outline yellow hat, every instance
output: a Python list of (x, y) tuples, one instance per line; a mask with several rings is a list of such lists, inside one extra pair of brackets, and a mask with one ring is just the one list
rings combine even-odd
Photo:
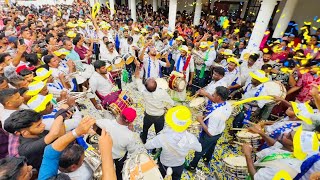
[(230, 62), (234, 63), (238, 66), (240, 66), (239, 61), (237, 58), (231, 57), (227, 59), (227, 62), (230, 63)]
[(192, 121), (192, 115), (190, 110), (185, 106), (180, 105), (169, 109), (166, 114), (165, 116), (165, 120), (167, 124), (168, 124), (170, 128), (177, 132), (182, 132), (184, 131), (191, 125)]
[(74, 28), (78, 25), (71, 22), (68, 22), (66, 26), (70, 28)]
[(249, 75), (254, 79), (258, 80), (259, 82), (264, 83), (270, 80), (269, 79), (268, 76), (267, 78), (265, 72), (261, 70), (256, 70), (258, 71), (250, 72), (249, 71)]
[(100, 25), (100, 28), (103, 29), (108, 29), (112, 26), (108, 23)]
[(77, 34), (73, 31), (69, 31), (67, 34), (67, 36), (71, 38), (75, 38)]
[(173, 32), (168, 32), (167, 35), (171, 36), (169, 37), (174, 37), (174, 33)]
[(77, 26), (83, 28), (87, 27), (85, 26), (87, 25), (83, 22), (79, 22), (78, 20)]
[(207, 48), (208, 47), (208, 43), (206, 42), (201, 42), (199, 47), (202, 48)]
[(140, 32), (139, 28), (135, 27), (133, 30), (137, 32)]
[(182, 36), (178, 36), (175, 40), (182, 41), (184, 42), (185, 40)]
[(287, 171), (283, 170), (279, 170), (281, 171), (278, 171), (275, 175), (272, 180), (292, 180), (291, 176), (290, 175)]
[(142, 28), (140, 32), (143, 33), (148, 33), (148, 31), (144, 28)]
[(52, 70), (47, 71), (49, 70), (46, 69), (44, 68), (40, 68), (36, 70), (36, 75), (38, 75), (34, 77), (34, 80), (38, 81), (42, 81), (46, 79), (52, 74)]
[(308, 102), (303, 103), (291, 102), (292, 107), (294, 112), (297, 117), (309, 125), (311, 125), (312, 124), (311, 115), (314, 114), (313, 108), (310, 106)]
[(37, 95), (41, 90), (45, 87), (46, 83), (42, 81), (34, 81), (28, 85), (28, 89), (29, 89), (26, 94), (26, 95), (31, 96)]
[(293, 154), (296, 158), (300, 160), (304, 160), (307, 157), (308, 153), (314, 152), (318, 152), (319, 148), (319, 141), (317, 137), (316, 133), (309, 131), (303, 131), (302, 126), (300, 126), (295, 133), (294, 137), (293, 138), (293, 150), (294, 148)]
[(187, 46), (186, 45), (182, 45), (179, 49), (180, 51), (184, 51), (188, 53), (189, 53), (189, 50)]
[(68, 55), (70, 52), (64, 48), (62, 48), (58, 50), (53, 52), (53, 54), (59, 57), (59, 56), (64, 55)]
[(123, 28), (126, 30), (130, 29), (129, 28), (126, 24)]
[(234, 56), (233, 52), (231, 52), (233, 51), (229, 49), (225, 49), (221, 54), (228, 56)]
[(51, 94), (49, 94), (45, 96), (39, 95), (37, 95), (33, 97), (28, 101), (27, 105), (28, 105), (30, 109), (32, 109), (37, 112), (41, 112), (45, 110), (46, 109), (46, 105), (53, 99), (53, 95)]

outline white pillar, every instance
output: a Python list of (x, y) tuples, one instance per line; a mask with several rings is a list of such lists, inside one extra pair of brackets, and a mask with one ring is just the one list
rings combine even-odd
[(136, 21), (136, 0), (128, 0), (131, 1), (131, 17), (135, 23)]
[(264, 36), (264, 34), (267, 28), (273, 12), (275, 5), (276, 7), (277, 1), (278, 0), (263, 0), (259, 12), (251, 37), (249, 41), (249, 45), (248, 45), (247, 49), (257, 51), (259, 50), (260, 43), (261, 43)]
[(176, 14), (177, 8), (177, 0), (170, 0), (169, 7), (169, 30), (173, 32), (175, 29)]
[(242, 7), (240, 18), (244, 18), (245, 14), (247, 9), (248, 3), (249, 0), (245, 0), (243, 3), (243, 9)]
[(109, 4), (111, 13), (111, 17), (113, 20), (114, 10), (115, 10), (114, 5), (115, 5), (114, 0), (109, 0)]
[(279, 20), (278, 21), (276, 28), (273, 35), (273, 38), (282, 38), (289, 23), (290, 22), (293, 15), (294, 10), (298, 1), (299, 0), (288, 0), (285, 5), (284, 9), (283, 9)]
[(128, 6), (131, 11), (131, 0), (128, 0)]
[(157, 0), (153, 0), (153, 12), (156, 12), (158, 8), (157, 5), (158, 1), (157, 3)]
[(201, 14), (202, 4), (202, 0), (196, 0), (196, 5), (195, 10), (194, 19), (193, 23), (195, 26), (200, 24)]

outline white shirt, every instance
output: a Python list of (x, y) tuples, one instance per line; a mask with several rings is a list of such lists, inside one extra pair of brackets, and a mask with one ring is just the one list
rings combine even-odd
[(113, 61), (116, 56), (119, 56), (119, 54), (116, 50), (115, 48), (112, 53), (108, 50), (104, 51), (105, 52), (100, 52), (100, 60), (104, 61), (110, 64), (113, 64)]
[[(72, 118), (73, 119), (66, 119), (64, 122), (65, 125), (66, 131), (70, 131), (78, 126), (82, 119), (82, 115), (80, 111), (76, 108), (76, 111), (73, 113)], [(50, 113), (52, 114), (43, 115), (42, 121), (45, 125), (45, 130), (50, 130), (55, 120), (54, 115), (57, 113), (55, 112)]]
[[(206, 118), (207, 119), (208, 117), (208, 132), (213, 136), (220, 134), (223, 132), (226, 126), (225, 122), (227, 121), (230, 116), (232, 111), (232, 107), (230, 103), (229, 102), (225, 102), (227, 103), (223, 106), (217, 108), (209, 114)], [(218, 104), (212, 104), (213, 107), (217, 105)]]
[(133, 40), (133, 44), (138, 44), (138, 42), (140, 38), (141, 34), (139, 33), (140, 34), (136, 34), (132, 35)]
[(164, 47), (164, 45), (162, 41), (161, 40), (157, 40), (156, 42), (155, 40), (155, 46), (157, 50), (157, 51), (161, 51)]
[(248, 62), (247, 61), (243, 62), (240, 66), (241, 83), (242, 86), (246, 81), (249, 76), (250, 78), (249, 73), (249, 72), (253, 72), (260, 69), (260, 67), (259, 63), (254, 63), (254, 65), (250, 67), (248, 67)]
[[(144, 55), (143, 66), (145, 74), (145, 77), (146, 79), (152, 77), (153, 78), (160, 78), (160, 68), (161, 66), (165, 67), (166, 65), (166, 63), (157, 59), (156, 60), (152, 60), (148, 55)], [(150, 77), (148, 77), (148, 71), (150, 71), (150, 75)], [(150, 64), (150, 70), (149, 69), (149, 62)]]
[(145, 145), (146, 149), (162, 148), (162, 151), (160, 156), (160, 160), (162, 164), (169, 167), (173, 167), (180, 166), (185, 162), (185, 158), (188, 154), (190, 150), (194, 150), (198, 152), (202, 152), (202, 147), (197, 138), (192, 134), (186, 131), (180, 133), (176, 132), (169, 128), (167, 128), (162, 131), (157, 136), (152, 139), (147, 141)]
[[(89, 165), (88, 166), (86, 162), (83, 162), (83, 163), (76, 171), (68, 173), (63, 173), (66, 174), (71, 178), (69, 179), (76, 180), (74, 179), (79, 180), (92, 180), (93, 174), (92, 170)], [(60, 170), (59, 173), (61, 173)]]
[(210, 95), (214, 94), (215, 90), (216, 92), (216, 87), (220, 86), (227, 87), (228, 83), (227, 79), (223, 78), (218, 81), (216, 81), (212, 80), (205, 88), (204, 86), (204, 90), (210, 94)]
[(111, 136), (113, 141), (112, 154), (113, 159), (118, 159), (124, 157), (124, 156), (127, 151), (129, 155), (133, 153), (141, 148), (141, 146), (139, 142), (138, 136), (134, 135), (136, 134), (130, 130), (129, 130), (127, 126), (121, 125), (115, 120), (105, 119), (99, 119), (101, 120), (97, 120), (97, 123), (100, 128), (104, 128), (109, 132)]
[(240, 72), (238, 68), (236, 68), (232, 71), (231, 72), (227, 69), (229, 68), (225, 68), (226, 70), (224, 78), (228, 79), (228, 86), (232, 86), (230, 85), (234, 82), (239, 85), (241, 85), (240, 76)]
[[(173, 58), (175, 62), (176, 71), (183, 73), (181, 72), (183, 72), (183, 68), (188, 58), (188, 56), (187, 56), (184, 58), (181, 57), (179, 66), (179, 70), (178, 67), (178, 65), (179, 61), (178, 61), (181, 55), (180, 53), (178, 54), (174, 57)], [(192, 55), (188, 66), (186, 70), (186, 81), (189, 82), (189, 76), (190, 72), (194, 72), (195, 65), (194, 62), (193, 56)]]
[(166, 91), (160, 88), (158, 88), (153, 92), (149, 92), (142, 83), (142, 80), (140, 79), (136, 79), (136, 83), (139, 91), (142, 92), (143, 97), (145, 105), (145, 110), (148, 115), (155, 116), (162, 116), (165, 112), (164, 108), (165, 108), (166, 103), (167, 103), (173, 106), (174, 104), (174, 102)]
[[(253, 87), (251, 83), (250, 83), (246, 86), (249, 86), (243, 96), (243, 99), (252, 98), (252, 97), (256, 97), (256, 93), (258, 92), (260, 88), (262, 88), (258, 96), (264, 96), (268, 95), (266, 91), (266, 87), (262, 84), (258, 85), (257, 87)], [(259, 100), (258, 102), (257, 100), (258, 107), (261, 108), (267, 103), (271, 101), (263, 100)]]
[(135, 52), (133, 48), (134, 45), (132, 44), (128, 44), (127, 40), (125, 43), (121, 43), (120, 46), (120, 54), (123, 55), (130, 53), (132, 56), (135, 56)]
[[(2, 112), (1, 113), (1, 117), (0, 121), (1, 120), (2, 127), (4, 130), (4, 126), (5, 120), (14, 112), (18, 110), (11, 110), (3, 108), (3, 110), (1, 107)], [(29, 109), (27, 108), (29, 107), (23, 104), (19, 107), (19, 110), (25, 109)]]
[[(202, 55), (203, 58), (206, 58), (206, 54), (208, 53), (208, 57), (207, 61), (204, 61), (204, 59), (202, 59), (206, 66), (205, 71), (209, 71), (211, 66), (213, 65), (214, 60), (215, 60), (217, 55), (215, 50), (207, 50), (206, 52), (198, 51), (200, 55)], [(196, 63), (196, 68), (197, 70), (201, 70), (203, 66), (204, 65), (197, 65)]]
[(113, 85), (111, 80), (109, 78), (108, 80), (109, 75), (107, 74), (106, 73), (107, 78), (105, 78), (103, 76), (96, 72), (95, 71), (89, 80), (89, 85), (92, 91), (92, 92), (96, 92), (96, 91), (103, 96), (105, 96), (111, 93), (112, 91)]

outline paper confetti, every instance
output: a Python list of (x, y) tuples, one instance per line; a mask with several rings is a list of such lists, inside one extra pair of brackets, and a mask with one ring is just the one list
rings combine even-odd
[(276, 13), (280, 12), (280, 9), (277, 9)]
[(304, 22), (305, 25), (311, 25), (313, 23), (311, 22)]

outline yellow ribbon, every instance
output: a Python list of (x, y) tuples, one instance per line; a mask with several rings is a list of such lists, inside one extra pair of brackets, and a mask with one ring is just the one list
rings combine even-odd
[(95, 19), (96, 17), (96, 16), (100, 10), (101, 5), (100, 4), (98, 1), (97, 4), (96, 2), (92, 8), (92, 18)]
[(231, 105), (235, 106), (243, 104), (254, 101), (265, 100), (270, 100), (274, 99), (273, 97), (269, 96), (258, 96), (260, 97), (255, 97), (249, 98), (239, 101), (236, 102)]
[(108, 2), (106, 2), (106, 6), (110, 11), (113, 10), (115, 15), (116, 11), (115, 9), (111, 9)]

